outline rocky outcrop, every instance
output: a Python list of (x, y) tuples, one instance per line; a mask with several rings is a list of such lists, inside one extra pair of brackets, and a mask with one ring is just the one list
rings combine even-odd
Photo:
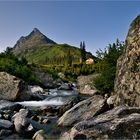
[(37, 68), (37, 70), (35, 67), (33, 71), (36, 76), (37, 77), (44, 88), (56, 88), (60, 86), (61, 86), (62, 82), (63, 83), (61, 79), (57, 79), (55, 80), (51, 74), (47, 73), (42, 70)]
[(103, 139), (140, 139), (140, 134), (139, 130), (140, 126), (140, 108), (136, 107), (132, 107), (120, 106), (113, 109), (102, 114), (85, 121), (83, 121), (77, 124), (71, 129), (70, 133), (66, 132), (62, 137), (61, 140), (65, 138), (67, 140), (71, 140), (75, 138), (88, 139), (98, 139), (96, 138)]
[(25, 101), (28, 97), (25, 91), (26, 91), (26, 87), (27, 88), (24, 82), (21, 80), (17, 78), (16, 77), (9, 74), (5, 72), (0, 72), (0, 100), (7, 100), (12, 101), (16, 100), (20, 99), (19, 100), (24, 98)]
[(140, 106), (140, 15), (131, 23), (130, 27), (126, 40), (126, 44), (123, 55), (118, 59), (117, 66), (117, 71), (115, 83), (115, 94), (117, 95), (116, 100), (116, 105), (125, 104), (129, 105), (130, 106)]
[(94, 116), (98, 115), (108, 110), (109, 108), (109, 107), (106, 102), (104, 98), (101, 96), (98, 95), (94, 96), (86, 100), (80, 102), (73, 107), (69, 110), (65, 112), (63, 116), (58, 120), (58, 125), (61, 126), (72, 126), (77, 123), (81, 121), (83, 121), (89, 119)]
[(94, 81), (98, 75), (96, 73), (95, 75), (81, 76), (80, 75), (77, 79), (77, 84), (79, 92), (79, 93), (89, 95), (93, 95), (97, 93), (99, 91), (95, 88), (94, 83)]

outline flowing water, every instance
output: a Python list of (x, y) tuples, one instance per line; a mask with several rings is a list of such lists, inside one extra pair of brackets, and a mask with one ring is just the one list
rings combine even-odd
[(60, 106), (62, 105), (69, 100), (72, 96), (76, 96), (78, 95), (77, 91), (73, 90), (63, 90), (51, 89), (46, 97), (47, 98), (41, 101), (28, 101), (18, 102), (16, 103), (20, 104), (24, 106), (31, 107), (39, 107), (48, 105), (49, 106), (54, 106), (52, 105), (56, 106)]
[[(39, 101), (31, 101), (15, 102), (17, 103), (27, 107), (28, 108), (32, 110), (36, 110), (38, 108), (45, 106), (57, 106), (55, 107), (63, 105), (73, 97), (78, 96), (78, 92), (75, 90), (63, 90), (51, 89), (48, 94), (47, 96), (46, 94), (46, 99)], [(51, 123), (49, 124), (42, 124), (39, 126), (38, 124), (39, 129), (43, 129), (46, 133), (47, 138), (48, 140), (55, 139), (59, 139), (60, 135), (64, 132), (67, 131), (67, 128), (61, 128), (57, 127), (57, 122), (58, 118), (57, 116), (53, 116), (52, 118), (51, 116)], [(5, 139), (6, 140), (12, 139), (17, 140), (22, 139), (26, 139), (26, 137), (20, 136), (18, 134), (14, 134), (10, 136)], [(47, 116), (42, 116), (45, 117)]]

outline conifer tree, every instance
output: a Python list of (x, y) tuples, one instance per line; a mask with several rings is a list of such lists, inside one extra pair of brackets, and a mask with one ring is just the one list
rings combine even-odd
[(86, 46), (84, 41), (80, 43), (81, 55), (81, 63), (84, 63), (86, 60), (86, 48), (85, 50)]

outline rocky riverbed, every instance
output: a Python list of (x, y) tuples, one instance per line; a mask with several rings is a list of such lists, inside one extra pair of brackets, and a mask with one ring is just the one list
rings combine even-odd
[[(95, 94), (91, 96), (84, 96), (78, 93), (78, 90), (69, 88), (69, 84), (62, 85), (60, 89), (55, 89), (45, 90), (38, 86), (29, 86), (19, 79), (6, 73), (0, 73), (0, 74), (5, 75), (5, 79), (0, 83), (2, 83), (0, 87), (1, 94), (0, 107), (0, 138), (5, 140), (14, 139), (32, 139), (36, 140), (55, 139), (69, 140), (78, 139), (92, 139), (96, 138), (105, 139), (110, 139), (117, 138), (115, 139), (123, 138), (140, 139), (140, 130), (139, 132), (140, 124), (140, 107), (129, 107), (126, 105), (114, 107), (114, 103), (115, 95), (108, 98)], [(14, 85), (12, 84), (10, 88), (5, 88), (10, 85), (9, 79), (5, 80), (9, 77), (12, 83), (18, 83)], [(9, 97), (12, 92), (9, 91), (12, 89), (17, 93)], [(28, 98), (24, 98), (23, 94), (25, 91)], [(6, 94), (2, 99), (2, 93)]]
[[(50, 90), (45, 96), (44, 92), (45, 99), (38, 101), (26, 101), (14, 102), (3, 100), (0, 101), (0, 129), (1, 127), (0, 133), (0, 137), (4, 139), (31, 139), (34, 135), (34, 139), (41, 139), (37, 137), (39, 136), (37, 135), (44, 135), (40, 137), (49, 138), (58, 138), (64, 130), (57, 127), (57, 121), (59, 117), (60, 116), (67, 110), (74, 106), (77, 102), (81, 101), (80, 100), (76, 91), (72, 90), (62, 90), (52, 89), (54, 90)], [(39, 131), (39, 134), (35, 132)]]

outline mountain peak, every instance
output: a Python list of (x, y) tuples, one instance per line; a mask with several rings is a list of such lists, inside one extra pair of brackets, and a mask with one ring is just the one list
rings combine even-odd
[(37, 28), (33, 28), (33, 32), (39, 32), (41, 31)]
[(26, 36), (23, 37), (23, 36), (18, 40), (14, 47), (14, 52), (15, 54), (22, 53), (25, 51), (23, 50), (28, 50), (33, 48), (34, 46), (47, 45), (52, 45), (57, 43), (47, 37), (42, 33), (41, 33), (39, 29), (35, 28), (34, 28), (30, 34)]

